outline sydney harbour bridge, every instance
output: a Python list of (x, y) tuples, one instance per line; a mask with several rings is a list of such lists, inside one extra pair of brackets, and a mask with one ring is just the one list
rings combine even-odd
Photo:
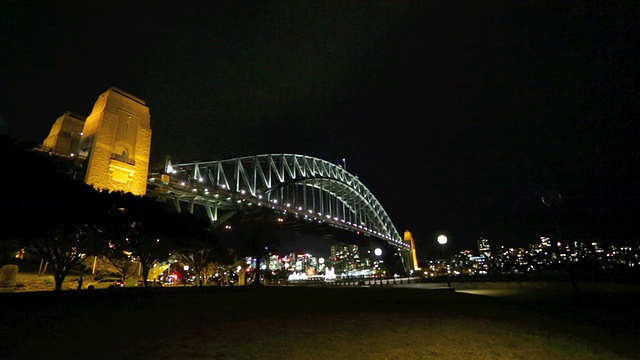
[(96, 188), (149, 196), (165, 202), (179, 212), (204, 213), (217, 229), (231, 219), (258, 213), (278, 214), (278, 220), (295, 232), (327, 236), (346, 243), (379, 245), (400, 258), (406, 271), (418, 269), (412, 235), (407, 231), (401, 236), (377, 199), (361, 181), (343, 167), (318, 158), (296, 154), (267, 154), (239, 157), (230, 159), (172, 164), (168, 159), (165, 168), (156, 173), (150, 172), (149, 161), (151, 142), (150, 112), (144, 101), (116, 87), (111, 87), (98, 98), (89, 117), (69, 112), (57, 119), (42, 147), (47, 152), (71, 159), (80, 159), (84, 181)]
[(382, 244), (399, 254), (407, 271), (414, 268), (411, 243), (404, 240), (377, 199), (358, 178), (343, 167), (318, 158), (296, 154), (264, 154), (221, 160), (173, 164), (168, 160), (163, 173), (150, 173), (147, 188), (147, 195), (172, 204), (176, 211), (193, 213), (197, 210), (203, 211), (214, 224), (221, 224), (235, 215), (260, 209), (280, 214), (295, 231), (350, 236), (348, 242), (365, 242)]

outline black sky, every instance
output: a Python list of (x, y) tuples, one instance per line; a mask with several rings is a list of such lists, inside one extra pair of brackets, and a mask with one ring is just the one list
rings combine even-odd
[(153, 165), (159, 165), (168, 154), (175, 162), (220, 159), (264, 153), (294, 153), (314, 156), (336, 163), (346, 157), (347, 170), (357, 175), (379, 200), (401, 233), (412, 230), (419, 253), (437, 250), (436, 235), (445, 232), (453, 249), (472, 248), (481, 236), (498, 243), (524, 246), (540, 236), (553, 235), (551, 211), (539, 200), (548, 189), (562, 193), (561, 224), (577, 237), (597, 237), (608, 243), (638, 242), (639, 226), (638, 79), (639, 11), (634, 1), (542, 2), (484, 1), (261, 1), (129, 1), (1, 1), (0, 10), (0, 130), (20, 140), (42, 143), (55, 119), (70, 110), (88, 116), (99, 95), (114, 85), (146, 101), (151, 111)]

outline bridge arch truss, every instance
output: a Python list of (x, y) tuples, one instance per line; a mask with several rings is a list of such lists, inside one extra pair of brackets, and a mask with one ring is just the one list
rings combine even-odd
[(319, 158), (295, 154), (264, 154), (221, 160), (172, 164), (168, 162), (164, 174), (152, 174), (149, 180), (149, 191), (167, 200), (174, 201), (178, 212), (183, 207), (179, 204), (187, 202), (190, 213), (195, 205), (204, 206), (212, 222), (223, 222), (225, 218), (251, 207), (269, 207), (275, 211), (294, 215), (304, 221), (324, 223), (378, 238), (401, 250), (410, 250), (411, 245), (403, 240), (384, 209), (376, 198), (359, 179), (342, 167)]

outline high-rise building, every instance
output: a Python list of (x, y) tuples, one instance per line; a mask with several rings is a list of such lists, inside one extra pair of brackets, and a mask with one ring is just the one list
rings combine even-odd
[(359, 248), (357, 245), (349, 244), (341, 244), (335, 245), (330, 246), (331, 259), (336, 267), (336, 272), (341, 273), (346, 273), (350, 271), (359, 269), (361, 266), (361, 261), (359, 252)]
[(483, 256), (487, 259), (491, 259), (491, 247), (488, 239), (484, 238), (480, 238), (477, 242), (478, 247), (479, 255)]
[(541, 246), (544, 247), (550, 247), (552, 246), (551, 241), (549, 237), (543, 237), (545, 236), (541, 237), (540, 238)]

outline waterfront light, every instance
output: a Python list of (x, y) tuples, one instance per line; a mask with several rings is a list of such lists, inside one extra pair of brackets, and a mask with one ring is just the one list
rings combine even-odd
[[(444, 235), (439, 235), (437, 238), (438, 243), (441, 244), (442, 248), (443, 256), (443, 261), (446, 261), (445, 250), (444, 252), (444, 247), (448, 240), (448, 238)], [(451, 287), (450, 282), (450, 278), (448, 266), (447, 264), (447, 286), (450, 287)]]

